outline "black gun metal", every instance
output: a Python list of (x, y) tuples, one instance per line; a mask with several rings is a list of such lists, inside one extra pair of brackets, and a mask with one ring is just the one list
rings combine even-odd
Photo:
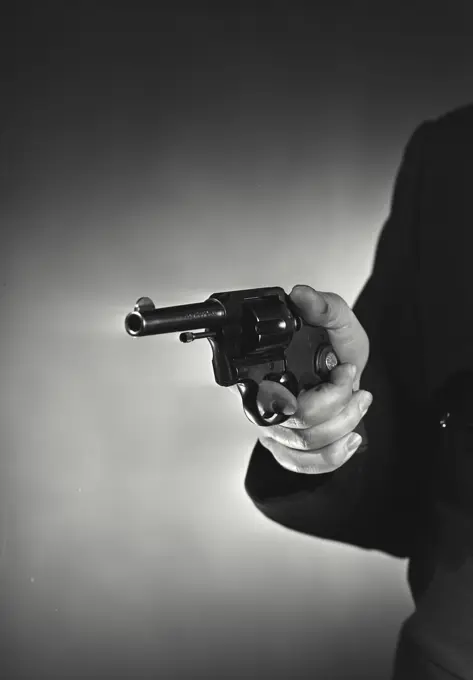
[(303, 390), (310, 389), (329, 379), (330, 372), (339, 362), (325, 329), (306, 323), (290, 298), (280, 286), (214, 293), (204, 302), (157, 308), (149, 297), (139, 298), (132, 312), (125, 316), (125, 329), (130, 336), (137, 337), (179, 332), (181, 342), (186, 343), (203, 338), (209, 339), (213, 354), (212, 362), (216, 383), (223, 386), (237, 385), (242, 398), (244, 411), (248, 418), (257, 425), (268, 426), (285, 422), (290, 416), (278, 411), (262, 413), (258, 404), (258, 389), (263, 380), (275, 381), (289, 389), (296, 397)]

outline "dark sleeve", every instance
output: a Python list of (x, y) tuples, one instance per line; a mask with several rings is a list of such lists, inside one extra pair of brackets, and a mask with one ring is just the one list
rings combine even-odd
[[(418, 213), (422, 188), (422, 159), (425, 142), (431, 123), (424, 123), (415, 131), (406, 147), (396, 179), (389, 216), (378, 239), (372, 271), (353, 308), (370, 339), (370, 357), (362, 377), (361, 387), (373, 393), (373, 402), (362, 423), (367, 436), (368, 447), (358, 450), (348, 462), (333, 472), (321, 475), (306, 475), (288, 471), (278, 464), (270, 452), (257, 441), (251, 456), (245, 480), (245, 489), (256, 507), (268, 518), (288, 528), (307, 534), (384, 552), (401, 557), (407, 557), (417, 529), (411, 518), (422, 500), (419, 490), (420, 470), (415, 468), (416, 452), (422, 427), (422, 407), (415, 390), (414, 353), (419, 338), (416, 314), (417, 238)], [(409, 475), (404, 472), (407, 459)]]

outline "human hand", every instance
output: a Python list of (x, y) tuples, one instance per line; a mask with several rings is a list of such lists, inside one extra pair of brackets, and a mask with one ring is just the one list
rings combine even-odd
[[(292, 289), (290, 296), (305, 322), (326, 328), (332, 346), (341, 363), (331, 371), (329, 381), (302, 393), (297, 398), (281, 385), (275, 382), (264, 381), (260, 386), (257, 404), (263, 413), (272, 407), (292, 416), (282, 424), (258, 428), (258, 437), (261, 444), (271, 452), (279, 464), (290, 471), (308, 474), (319, 474), (333, 471), (348, 461), (360, 445), (362, 438), (352, 432), (368, 410), (372, 397), (371, 393), (359, 389), (361, 378), (369, 356), (369, 340), (367, 334), (350, 307), (339, 295), (329, 292), (317, 292), (309, 286), (299, 285)], [(352, 436), (359, 438), (357, 442), (351, 443)]]

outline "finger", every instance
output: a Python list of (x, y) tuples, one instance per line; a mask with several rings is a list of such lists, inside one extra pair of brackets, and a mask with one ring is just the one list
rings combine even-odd
[(269, 432), (263, 434), (284, 446), (301, 451), (310, 451), (315, 452), (344, 437), (354, 430), (365, 415), (373, 399), (369, 392), (362, 390), (354, 394), (345, 408), (336, 416), (316, 426), (306, 429), (289, 429), (276, 425), (272, 426)]
[[(334, 471), (349, 460), (358, 448), (362, 440), (360, 436), (354, 433), (350, 434), (324, 447), (316, 452), (309, 453), (297, 451), (286, 447), (282, 445), (270, 438), (263, 435), (260, 438), (261, 444), (270, 451), (278, 463), (288, 471), (306, 474), (322, 474)], [(352, 443), (352, 437), (356, 438), (354, 444)]]
[(302, 317), (310, 324), (323, 327), (327, 330), (330, 341), (341, 363), (349, 362), (355, 365), (359, 375), (363, 371), (369, 356), (369, 340), (366, 332), (353, 311), (344, 299), (336, 293), (317, 291), (306, 285), (295, 285), (290, 294), (290, 298), (300, 311)]
[(354, 369), (351, 364), (340, 364), (330, 371), (329, 381), (318, 385), (318, 386), (300, 394), (297, 401), (297, 410), (286, 422), (282, 423), (281, 427), (293, 429), (305, 429), (322, 423), (340, 413), (352, 397)]
[(289, 390), (279, 383), (272, 381), (263, 380), (259, 385), (258, 396), (258, 404), (262, 414), (268, 412), (283, 413), (287, 415), (291, 415), (295, 413), (298, 407), (298, 403), (297, 399)]

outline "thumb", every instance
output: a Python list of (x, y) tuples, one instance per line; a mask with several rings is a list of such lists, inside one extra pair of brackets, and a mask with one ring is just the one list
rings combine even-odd
[(295, 285), (290, 294), (290, 298), (296, 306), (304, 320), (309, 324), (325, 328), (328, 332), (329, 340), (339, 359), (340, 363), (353, 363), (357, 368), (357, 378), (356, 383), (358, 383), (369, 356), (369, 340), (366, 332), (358, 320), (355, 314), (344, 299), (335, 293), (316, 291), (308, 285)]

